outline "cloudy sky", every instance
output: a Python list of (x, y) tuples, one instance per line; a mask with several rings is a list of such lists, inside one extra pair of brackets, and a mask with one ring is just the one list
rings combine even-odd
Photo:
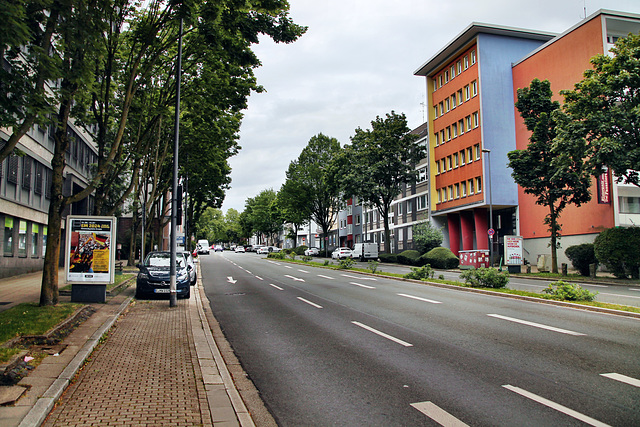
[(298, 24), (308, 26), (308, 31), (297, 42), (287, 45), (265, 40), (253, 48), (264, 65), (256, 71), (258, 82), (266, 88), (266, 93), (251, 95), (241, 129), (239, 154), (230, 160), (232, 184), (223, 205), (223, 212), (230, 208), (243, 212), (246, 199), (270, 188), (278, 191), (285, 180), (285, 172), (290, 162), (296, 159), (311, 137), (320, 133), (337, 138), (343, 145), (348, 143), (356, 128), (369, 129), (372, 120), (393, 110), (406, 115), (409, 127), (414, 128), (424, 122), (425, 79), (413, 75), (414, 71), (473, 22), (477, 22), (561, 33), (585, 18), (600, 9), (640, 13), (640, 0), (411, 0), (289, 0), (291, 18)]

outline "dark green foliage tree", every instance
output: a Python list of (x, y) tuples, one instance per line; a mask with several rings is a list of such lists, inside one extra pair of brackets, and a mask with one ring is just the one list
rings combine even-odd
[(430, 264), (434, 268), (442, 269), (446, 269), (457, 268), (459, 264), (459, 260), (451, 250), (447, 248), (441, 247), (437, 247), (424, 254), (420, 258), (422, 264)]
[(422, 222), (417, 224), (413, 225), (413, 240), (419, 252), (422, 254), (426, 253), (432, 249), (438, 247), (442, 244), (444, 237), (441, 229), (434, 227), (431, 222)]
[(640, 116), (640, 35), (629, 34), (627, 38), (620, 38), (612, 50), (613, 55), (598, 55), (591, 59), (592, 69), (585, 71), (583, 80), (577, 83), (573, 89), (561, 92), (565, 98), (564, 110), (566, 117), (561, 127), (559, 138), (564, 145), (583, 152), (593, 175), (598, 176), (609, 168), (620, 181), (640, 187)]
[(340, 176), (344, 197), (356, 197), (363, 202), (376, 208), (384, 222), (384, 232), (385, 252), (390, 252), (390, 241), (389, 213), (392, 202), (401, 191), (402, 185), (414, 183), (417, 178), (416, 164), (426, 156), (426, 146), (416, 143), (418, 136), (410, 133), (405, 115), (392, 112), (382, 118), (378, 116), (371, 124), (371, 130), (356, 129), (355, 134), (351, 139), (351, 145), (346, 147), (339, 162), (339, 166), (334, 173)]
[[(294, 243), (294, 248), (297, 243), (297, 233), (301, 226), (308, 222), (312, 215), (311, 208), (312, 204), (310, 199), (311, 193), (306, 186), (299, 181), (287, 178), (277, 195), (277, 202), (284, 222), (293, 224), (288, 237), (292, 239)], [(295, 171), (298, 166), (297, 160), (290, 163), (287, 176), (295, 176)]]
[(276, 244), (278, 235), (282, 228), (283, 221), (277, 205), (277, 196), (273, 189), (264, 190), (255, 197), (247, 199), (245, 206), (245, 211), (248, 212), (248, 220), (251, 225), (251, 229), (253, 233), (261, 234), (266, 236), (269, 244)]
[(552, 93), (549, 81), (534, 79), (529, 87), (518, 89), (516, 106), (527, 128), (531, 133), (527, 149), (508, 152), (508, 165), (512, 170), (512, 176), (517, 184), (523, 188), (525, 193), (536, 197), (536, 204), (544, 206), (549, 210), (543, 222), (549, 227), (552, 262), (552, 272), (558, 273), (557, 250), (561, 233), (560, 215), (567, 205), (572, 204), (578, 206), (590, 200), (589, 186), (591, 182), (589, 173), (585, 169), (581, 153), (568, 150), (561, 153), (553, 147), (557, 126), (552, 116), (560, 111), (558, 101), (552, 101)]
[(606, 229), (597, 236), (594, 242), (594, 248), (596, 257), (600, 263), (604, 264), (611, 273), (620, 278), (624, 278), (630, 276), (635, 279), (639, 279), (640, 257), (640, 227), (629, 227), (627, 228), (614, 228)]
[(590, 276), (590, 264), (596, 264), (596, 269), (597, 267), (598, 261), (595, 255), (594, 244), (590, 243), (586, 243), (584, 244), (576, 245), (568, 247), (565, 251), (565, 255), (571, 260), (573, 267), (578, 270), (581, 275), (586, 276)]

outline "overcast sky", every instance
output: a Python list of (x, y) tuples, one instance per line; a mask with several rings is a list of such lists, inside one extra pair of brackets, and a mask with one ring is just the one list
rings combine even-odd
[(263, 190), (271, 188), (278, 191), (283, 183), (289, 163), (297, 158), (311, 137), (320, 133), (337, 138), (342, 145), (348, 143), (356, 128), (369, 129), (371, 121), (392, 111), (406, 114), (409, 127), (413, 129), (424, 122), (425, 79), (413, 75), (414, 71), (472, 23), (476, 22), (562, 33), (585, 17), (585, 8), (588, 16), (600, 9), (606, 9), (640, 14), (640, 0), (399, 0), (391, 2), (387, 0), (290, 0), (290, 15), (297, 24), (308, 26), (308, 32), (292, 44), (276, 44), (266, 39), (253, 48), (264, 65), (255, 71), (259, 83), (265, 87), (266, 93), (251, 95), (241, 129), (239, 154), (230, 159), (232, 184), (226, 195), (223, 211), (232, 208), (242, 212), (247, 198), (256, 196)]

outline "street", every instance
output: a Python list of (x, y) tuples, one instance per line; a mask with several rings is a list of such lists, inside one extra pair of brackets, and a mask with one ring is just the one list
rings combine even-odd
[(226, 252), (200, 256), (203, 284), (215, 316), (243, 366), (280, 425), (449, 425), (453, 422), (470, 425), (639, 425), (640, 421), (640, 322), (633, 319), (435, 287), (407, 282), (269, 260), (255, 254)]

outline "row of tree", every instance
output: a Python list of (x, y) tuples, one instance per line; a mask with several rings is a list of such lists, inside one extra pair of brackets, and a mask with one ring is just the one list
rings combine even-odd
[[(184, 24), (182, 73), (181, 156), (181, 176), (189, 176), (188, 218), (198, 217), (207, 206), (220, 206), (230, 181), (227, 159), (237, 152), (239, 128), (249, 93), (263, 91), (253, 72), (261, 63), (251, 49), (262, 34), (277, 42), (292, 43), (306, 31), (288, 17), (289, 3), (285, 0), (254, 0), (250, 2), (189, 0), (78, 0), (24, 1), (0, 0), (0, 55), (4, 61), (0, 71), (0, 127), (10, 129), (9, 138), (0, 149), (0, 162), (10, 155), (22, 155), (15, 145), (35, 124), (52, 130), (54, 145), (47, 245), (42, 282), (40, 305), (55, 305), (58, 300), (58, 269), (62, 214), (68, 206), (95, 194), (95, 215), (112, 215), (130, 198), (136, 230), (142, 216), (162, 223), (165, 219), (171, 180), (174, 105), (176, 94), (176, 68), (180, 27)], [(63, 173), (70, 142), (68, 128), (70, 123), (84, 128), (97, 144), (97, 162), (92, 165), (92, 180), (82, 191), (72, 194), (63, 193)], [(146, 201), (146, 212), (141, 212), (141, 198)]]

